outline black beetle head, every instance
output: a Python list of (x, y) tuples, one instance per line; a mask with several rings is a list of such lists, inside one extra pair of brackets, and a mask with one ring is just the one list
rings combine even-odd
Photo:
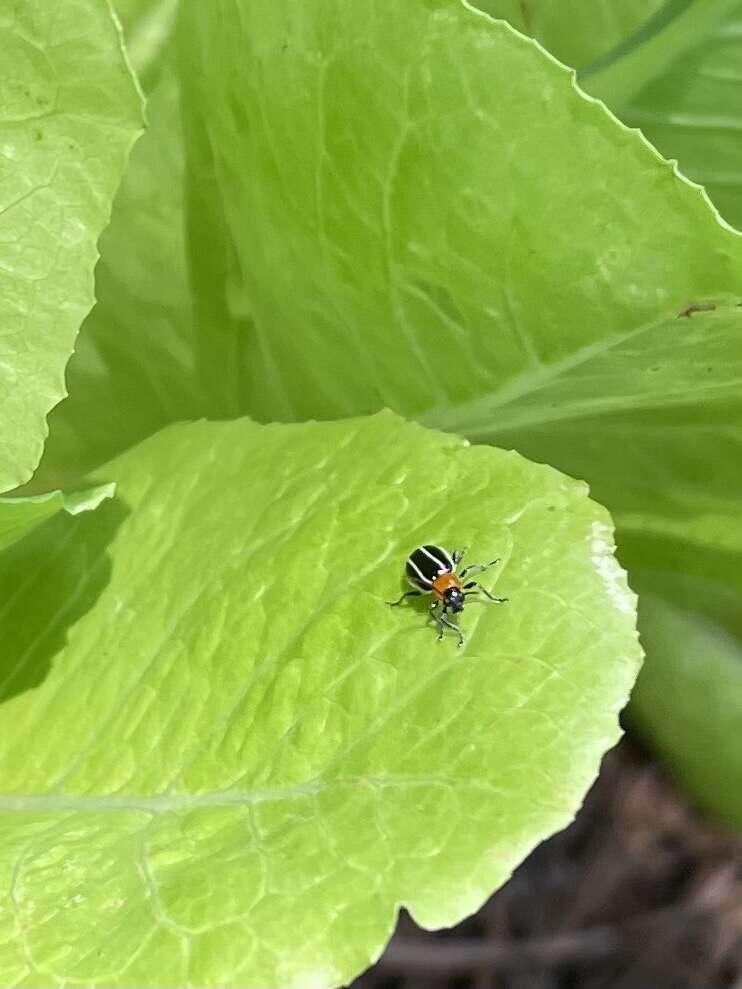
[(459, 587), (449, 587), (444, 594), (444, 603), (448, 610), (454, 613), (460, 612), (464, 609), (465, 599), (464, 593)]

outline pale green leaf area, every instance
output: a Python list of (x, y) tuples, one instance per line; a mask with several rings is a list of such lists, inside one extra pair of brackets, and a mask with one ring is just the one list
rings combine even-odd
[(562, 62), (578, 68), (589, 64), (606, 55), (641, 28), (650, 17), (664, 5), (664, 0), (552, 0), (479, 0), (471, 5), (497, 18), (505, 19), (520, 31), (535, 38)]
[[(344, 984), (379, 955), (402, 904), (426, 927), (452, 924), (474, 910), (538, 841), (569, 821), (618, 730), (617, 720), (639, 666), (634, 597), (612, 555), (611, 523), (606, 511), (588, 499), (586, 486), (510, 452), (467, 444), (384, 414), (342, 422), (260, 426), (246, 420), (175, 425), (149, 439), (100, 472), (117, 483), (117, 498), (76, 519), (60, 514), (3, 553), (7, 582), (20, 567), (26, 578), (1, 611), (4, 666), (11, 677), (17, 664), (50, 672), (1, 706), (0, 870), (11, 908), (0, 913), (0, 979), (7, 985), (246, 985), (306, 989)], [(469, 602), (461, 620), (468, 639), (460, 650), (453, 635), (439, 642), (422, 603), (391, 610), (384, 602), (400, 594), (403, 560), (412, 546), (428, 540), (468, 546), (470, 561), (502, 558), (485, 585), (510, 598), (506, 605)], [(72, 585), (88, 607), (72, 619), (58, 612)], [(466, 510), (451, 518), (456, 492)]]
[[(257, 419), (325, 418), (387, 406), (460, 431), (495, 414), (498, 419), (551, 418), (576, 373), (602, 401), (623, 403), (646, 356), (660, 353), (671, 363), (665, 377), (682, 379), (706, 350), (692, 322), (674, 318), (694, 301), (737, 302), (742, 278), (740, 237), (721, 227), (699, 191), (677, 176), (637, 134), (626, 130), (575, 88), (569, 72), (508, 26), (454, 2), (374, 2), (359, 9), (341, 0), (320, 0), (297, 16), (295, 6), (284, 2), (242, 4), (238, 31), (220, 4), (187, 4), (180, 31), (189, 161), (201, 189), (213, 168), (212, 199), (192, 207), (193, 216), (218, 216), (227, 227), (234, 264), (222, 267), (222, 294), (236, 311), (253, 317), (243, 362), (250, 410)], [(728, 357), (700, 387), (718, 394), (738, 389), (741, 355), (729, 338), (717, 345)], [(201, 262), (193, 239), (194, 268)]]
[(40, 0), (5, 5), (0, 12), (0, 47), (3, 69), (0, 84), (0, 383), (0, 492), (26, 482), (39, 460), (46, 431), (45, 415), (65, 395), (64, 372), (80, 323), (93, 304), (93, 269), (97, 256), (95, 243), (108, 218), (112, 198), (142, 122), (140, 98), (124, 58), (120, 37), (108, 6), (101, 0), (71, 0), (52, 9)]
[(114, 487), (111, 483), (79, 491), (70, 492), (54, 491), (42, 495), (14, 498), (8, 497), (0, 498), (0, 550), (19, 540), (32, 529), (61, 510), (74, 514), (94, 509), (105, 499), (113, 496)]
[(690, 610), (673, 608), (661, 600), (641, 594), (642, 640), (653, 659), (644, 668), (632, 700), (632, 718), (640, 720), (641, 729), (653, 746), (709, 809), (734, 824), (742, 821), (742, 792), (738, 783), (742, 775), (742, 749), (738, 741), (742, 735), (742, 639), (733, 638), (706, 617)]

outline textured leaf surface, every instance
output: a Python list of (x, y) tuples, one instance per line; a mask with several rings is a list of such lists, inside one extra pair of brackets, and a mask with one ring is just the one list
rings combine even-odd
[(71, 0), (53, 9), (39, 0), (6, 5), (0, 13), (0, 50), (3, 59), (0, 86), (0, 401), (0, 492), (25, 482), (39, 461), (46, 431), (45, 415), (65, 394), (63, 375), (80, 323), (93, 304), (92, 273), (96, 258), (96, 241), (108, 217), (112, 199), (129, 150), (141, 126), (141, 102), (120, 48), (120, 39), (108, 6), (101, 0)]
[(96, 305), (84, 324), (67, 372), (69, 398), (54, 409), (49, 419), (49, 438), (33, 484), (35, 491), (76, 482), (91, 469), (172, 421), (221, 411), (208, 407), (196, 368), (191, 286), (186, 267), (183, 208), (183, 152), (179, 112), (179, 89), (171, 67), (171, 31), (177, 5), (169, 0), (120, 0), (115, 6), (123, 24), (127, 49), (147, 94), (148, 129), (135, 147), (114, 205), (111, 222), (100, 241), (101, 258), (96, 270)]
[[(365, 420), (261, 428), (247, 421), (174, 426), (132, 450), (104, 471), (117, 482), (117, 498), (83, 517), (57, 517), (2, 554), (7, 575), (23, 567), (28, 579), (13, 600), (16, 613), (30, 612), (53, 641), (2, 614), (3, 661), (11, 674), (17, 662), (52, 667), (36, 690), (20, 692), (0, 708), (5, 745), (0, 755), (0, 872), (13, 909), (0, 913), (0, 970), (4, 984), (175, 984), (321, 987), (347, 981), (379, 954), (401, 903), (425, 926), (449, 925), (477, 907), (536, 842), (569, 820), (617, 731), (617, 718), (639, 665), (633, 598), (611, 553), (611, 526), (606, 512), (587, 498), (585, 486), (520, 457), (407, 425), (387, 413)], [(467, 645), (437, 640), (422, 607), (389, 608), (383, 602), (399, 593), (401, 565), (410, 547), (430, 539), (470, 545), (469, 558), (503, 558), (490, 585), (511, 598), (506, 606), (466, 606)], [(89, 606), (72, 621), (56, 610), (71, 585)], [(79, 559), (56, 554), (65, 543), (83, 548)], [(451, 504), (466, 501), (452, 527)]]
[(0, 551), (20, 539), (32, 529), (61, 510), (74, 514), (96, 508), (104, 499), (113, 496), (113, 485), (107, 484), (83, 491), (66, 493), (59, 491), (54, 491), (41, 495), (18, 498), (0, 498)]

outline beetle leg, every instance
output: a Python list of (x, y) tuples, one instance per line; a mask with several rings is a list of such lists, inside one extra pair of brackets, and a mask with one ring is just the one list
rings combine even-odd
[(462, 548), (453, 551), (452, 556), (454, 566), (454, 570), (456, 568), (463, 558), (468, 548)]
[(434, 618), (437, 624), (439, 631), (438, 639), (443, 639), (443, 623), (441, 617), (437, 611), (439, 604), (439, 600), (434, 600), (429, 607), (429, 615)]
[(463, 632), (459, 626), (448, 619), (446, 615), (446, 607), (444, 606), (442, 613), (435, 616), (439, 624), (440, 631), (438, 636), (439, 640), (443, 638), (444, 633), (443, 626), (450, 628), (458, 633), (459, 639), (458, 646), (460, 647), (464, 642), (464, 636)]
[(402, 594), (398, 600), (394, 602), (385, 602), (391, 606), (396, 606), (400, 605), (405, 598), (412, 597), (422, 596), (424, 591), (411, 591)]
[(465, 579), (468, 574), (474, 572), (481, 573), (485, 572), (501, 561), (498, 558), (486, 564), (471, 564), (464, 568), (459, 576), (461, 579)]
[[(502, 598), (493, 596), (487, 589), (481, 586), (475, 581), (471, 581), (464, 585), (464, 589), (469, 591), (469, 594), (464, 594), (465, 597), (471, 594), (475, 594), (480, 591), (491, 601), (498, 603), (504, 603), (508, 601), (508, 598)], [(472, 588), (477, 588), (474, 590), (468, 590)]]

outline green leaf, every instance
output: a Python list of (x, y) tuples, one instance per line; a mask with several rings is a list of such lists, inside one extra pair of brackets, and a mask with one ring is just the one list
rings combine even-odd
[[(396, 6), (373, 27), (378, 34), (415, 32), (427, 42), (415, 57), (366, 31), (361, 19), (336, 16), (344, 4), (322, 0), (295, 23), (290, 7), (279, 5), (252, 30), (253, 5), (243, 19), (247, 45), (258, 46), (260, 60), (243, 58), (243, 49), (222, 36), (216, 8), (197, 5), (181, 24), (181, 48), (188, 115), (188, 237), (182, 235), (183, 185), (177, 90), (171, 78), (161, 81), (151, 107), (152, 127), (138, 147), (103, 248), (98, 281), (99, 305), (88, 322), (70, 371), (72, 398), (57, 410), (40, 483), (58, 487), (175, 418), (249, 413), (260, 419), (324, 417), (370, 411), (384, 404), (458, 431), (488, 428), (491, 419), (567, 416), (594, 399), (619, 408), (631, 403), (639, 376), (642, 402), (657, 403), (657, 376), (646, 371), (662, 358), (667, 400), (676, 403), (692, 388), (713, 396), (736, 387), (741, 360), (720, 328), (714, 375), (696, 379), (695, 367), (705, 360), (705, 341), (674, 317), (694, 301), (721, 300), (738, 290), (740, 241), (719, 228), (704, 202), (642, 144), (574, 90), (568, 75), (507, 27), (452, 3), (432, 10), (419, 2)], [(324, 75), (308, 57), (311, 25), (320, 33), (318, 52), (340, 46)], [(323, 107), (339, 108), (322, 119), (322, 140), (315, 133), (320, 95)], [(408, 107), (402, 110), (393, 92), (408, 79)], [(245, 117), (235, 134), (229, 114), (237, 104)], [(293, 88), (307, 95), (303, 103), (286, 100)], [(250, 78), (258, 66), (271, 68), (266, 79)], [(344, 113), (368, 102), (374, 112)], [(294, 88), (285, 86), (286, 72), (297, 75)], [(365, 52), (366, 63), (342, 52)], [(559, 150), (545, 160), (542, 145)]]
[(662, 8), (666, 0), (621, 0), (620, 4), (612, 0), (499, 0), (478, 0), (472, 5), (495, 17), (504, 19), (525, 34), (532, 36), (564, 63), (576, 67), (585, 66), (608, 54), (641, 28), (654, 12)]
[[(6, 583), (20, 570), (27, 577), (1, 621), (6, 665), (22, 662), (39, 685), (1, 706), (0, 872), (13, 909), (0, 913), (0, 976), (4, 984), (337, 986), (377, 958), (403, 903), (424, 926), (450, 925), (475, 909), (540, 839), (568, 822), (593, 777), (601, 755), (618, 737), (617, 720), (639, 665), (633, 597), (611, 553), (611, 521), (580, 484), (511, 452), (471, 447), (454, 436), (432, 433), (386, 413), (367, 419), (260, 427), (247, 420), (174, 426), (144, 442), (101, 472), (117, 482), (117, 499), (78, 519), (58, 516), (4, 553)], [(470, 561), (502, 559), (486, 585), (510, 597), (507, 605), (469, 604), (461, 620), (469, 637), (461, 650), (452, 636), (438, 643), (423, 603), (390, 610), (384, 602), (399, 595), (403, 562), (409, 549), (426, 540), (468, 544)], [(70, 586), (88, 607), (69, 619)]]
[(620, 108), (620, 116), (628, 123), (640, 127), (653, 143), (668, 157), (677, 158), (684, 174), (705, 187), (714, 203), (728, 222), (742, 228), (742, 155), (739, 138), (742, 127), (742, 77), (738, 69), (742, 59), (742, 4), (737, 2), (725, 19), (719, 19), (712, 34), (702, 35), (682, 59), (678, 59), (664, 74), (659, 74), (632, 102)]
[[(629, 132), (574, 87), (571, 74), (510, 28), (455, 2), (379, 0), (360, 9), (344, 0), (317, 0), (297, 19), (293, 3), (241, 3), (239, 26), (221, 15), (219, 5), (186, 4), (180, 31), (190, 173), (201, 190), (212, 174), (211, 199), (190, 203), (189, 217), (217, 216), (226, 227), (221, 264), (209, 268), (209, 281), (237, 312), (249, 314), (242, 379), (251, 413), (259, 419), (328, 418), (387, 406), (460, 431), (498, 420), (550, 417), (577, 381), (581, 394), (619, 405), (632, 397), (637, 372), (661, 354), (672, 402), (688, 371), (705, 359), (706, 344), (690, 321), (675, 318), (693, 302), (736, 303), (742, 278), (742, 241), (720, 225), (698, 190), (688, 185), (635, 133)], [(698, 388), (720, 395), (736, 391), (742, 357), (727, 330), (714, 349), (725, 356)], [(202, 239), (194, 236), (189, 243), (194, 271), (202, 264)], [(402, 39), (419, 38), (414, 54)]]
[(536, 0), (527, 6), (512, 0), (485, 0), (477, 5), (531, 35), (563, 61), (580, 68), (579, 83), (588, 93), (603, 99), (624, 122), (640, 128), (665, 157), (677, 159), (684, 175), (704, 186), (724, 217), (738, 228), (742, 226), (742, 168), (738, 136), (742, 126), (739, 64), (742, 57), (742, 4), (737, 0), (659, 0), (651, 6), (640, 2), (626, 4), (573, 2), (556, 4), (548, 0)]
[(70, 492), (54, 491), (41, 495), (13, 498), (8, 497), (0, 498), (0, 551), (20, 539), (32, 529), (61, 510), (74, 514), (94, 509), (105, 499), (113, 496), (114, 487), (111, 483), (80, 491)]
[(589, 67), (581, 73), (580, 79), (590, 93), (616, 107), (620, 107), (637, 95), (646, 85), (690, 51), (694, 50), (739, 4), (739, 0), (668, 0), (638, 35), (628, 39), (618, 52), (609, 57), (597, 67)]
[(103, 0), (71, 0), (50, 15), (48, 2), (24, 0), (0, 12), (0, 48), (3, 64), (3, 80), (0, 84), (0, 414), (0, 492), (26, 482), (40, 458), (46, 431), (45, 415), (65, 394), (63, 375), (81, 321), (93, 304), (92, 279), (97, 239), (108, 218), (111, 202), (130, 148), (142, 125), (140, 98), (125, 61), (115, 23)]
[(639, 729), (706, 807), (732, 824), (742, 823), (742, 796), (739, 785), (742, 774), (742, 748), (739, 743), (742, 732), (742, 639), (731, 637), (727, 631), (691, 609), (674, 608), (660, 599), (642, 595), (642, 639), (652, 660), (645, 665), (632, 701), (632, 717)]

